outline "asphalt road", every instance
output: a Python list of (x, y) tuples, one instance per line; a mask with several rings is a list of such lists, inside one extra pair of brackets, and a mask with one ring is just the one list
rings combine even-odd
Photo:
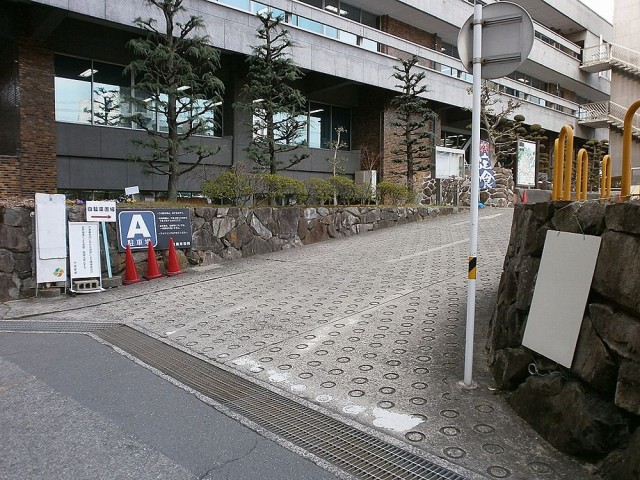
[(30, 334), (2, 333), (0, 339), (0, 480), (16, 479), (202, 479), (321, 480), (337, 478), (312, 462), (249, 429), (186, 392), (87, 335), (77, 334)]

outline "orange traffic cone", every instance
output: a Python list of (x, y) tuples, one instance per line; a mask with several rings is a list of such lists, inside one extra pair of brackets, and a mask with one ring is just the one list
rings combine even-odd
[(167, 267), (167, 275), (171, 276), (176, 275), (183, 273), (180, 268), (175, 248), (174, 242), (171, 237), (169, 240), (169, 253)]
[(522, 197), (522, 203), (527, 203), (527, 190), (524, 190)]
[(131, 252), (131, 248), (127, 244), (126, 249), (125, 277), (123, 280), (123, 284), (130, 284), (140, 282), (141, 280), (138, 275), (133, 257)]
[(144, 277), (149, 280), (159, 278), (163, 276), (160, 272), (155, 252), (152, 245), (150, 241), (148, 241), (148, 248), (147, 269), (147, 273)]

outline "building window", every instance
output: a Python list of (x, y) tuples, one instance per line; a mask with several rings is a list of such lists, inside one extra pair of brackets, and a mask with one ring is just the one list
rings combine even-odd
[[(167, 132), (166, 120), (162, 114), (156, 114), (151, 96), (146, 92), (136, 90), (129, 74), (125, 74), (125, 67), (93, 60), (56, 55), (55, 60), (55, 112), (56, 122), (85, 123), (93, 125), (132, 128), (140, 127), (125, 119), (131, 115), (132, 103), (128, 100), (133, 95), (148, 105), (147, 109), (138, 107), (137, 113), (143, 113), (147, 120), (147, 125), (159, 131)], [(207, 127), (216, 124), (212, 132), (202, 127), (202, 135), (222, 136), (222, 107), (220, 106), (214, 115), (210, 113), (202, 116), (197, 115), (205, 101), (199, 106), (197, 102), (193, 107), (192, 113), (203, 127)], [(187, 130), (187, 124), (180, 125), (180, 134)], [(190, 116), (186, 113), (181, 116), (180, 121), (186, 120)]]
[(351, 113), (349, 109), (319, 103), (311, 102), (309, 110), (308, 135), (308, 146), (314, 148), (330, 148), (330, 141), (337, 141), (337, 136), (336, 129), (342, 127), (346, 131), (341, 133), (340, 140), (346, 144), (341, 150), (350, 150)]

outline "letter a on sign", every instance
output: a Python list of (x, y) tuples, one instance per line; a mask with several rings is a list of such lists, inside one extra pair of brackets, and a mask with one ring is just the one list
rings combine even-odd
[(149, 241), (155, 248), (157, 245), (157, 234), (155, 214), (151, 211), (135, 211), (123, 210), (118, 213), (118, 218), (119, 250), (124, 251), (127, 245), (133, 250), (139, 250), (146, 249)]

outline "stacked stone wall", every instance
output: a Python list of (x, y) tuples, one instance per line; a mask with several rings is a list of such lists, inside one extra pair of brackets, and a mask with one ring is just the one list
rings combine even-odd
[[(178, 260), (182, 268), (267, 253), (408, 223), (454, 212), (453, 208), (400, 207), (286, 208), (221, 208), (197, 207), (191, 209), (191, 219), (193, 238), (193, 248), (188, 250), (177, 250)], [(0, 301), (22, 298), (35, 294), (34, 246), (32, 208), (24, 207), (0, 207)], [(112, 270), (116, 276), (125, 270), (125, 255), (117, 251), (116, 223), (108, 223), (107, 228)], [(147, 250), (132, 253), (140, 277), (147, 272)], [(85, 220), (85, 211), (83, 206), (68, 207), (68, 221), (79, 222)], [(157, 252), (165, 261), (168, 252)], [(102, 265), (106, 269), (105, 258), (103, 254)]]
[[(498, 294), (498, 299), (490, 327), (488, 346), (491, 368), (498, 386), (509, 392), (509, 402), (515, 410), (552, 444), (562, 451), (599, 464), (602, 475), (612, 480), (640, 479), (640, 342), (640, 205), (636, 202), (605, 205), (597, 203), (556, 202), (516, 205), (510, 240)], [(574, 358), (570, 370), (558, 365), (523, 346), (522, 342), (542, 255), (546, 235), (550, 230), (600, 236), (602, 241)]]

